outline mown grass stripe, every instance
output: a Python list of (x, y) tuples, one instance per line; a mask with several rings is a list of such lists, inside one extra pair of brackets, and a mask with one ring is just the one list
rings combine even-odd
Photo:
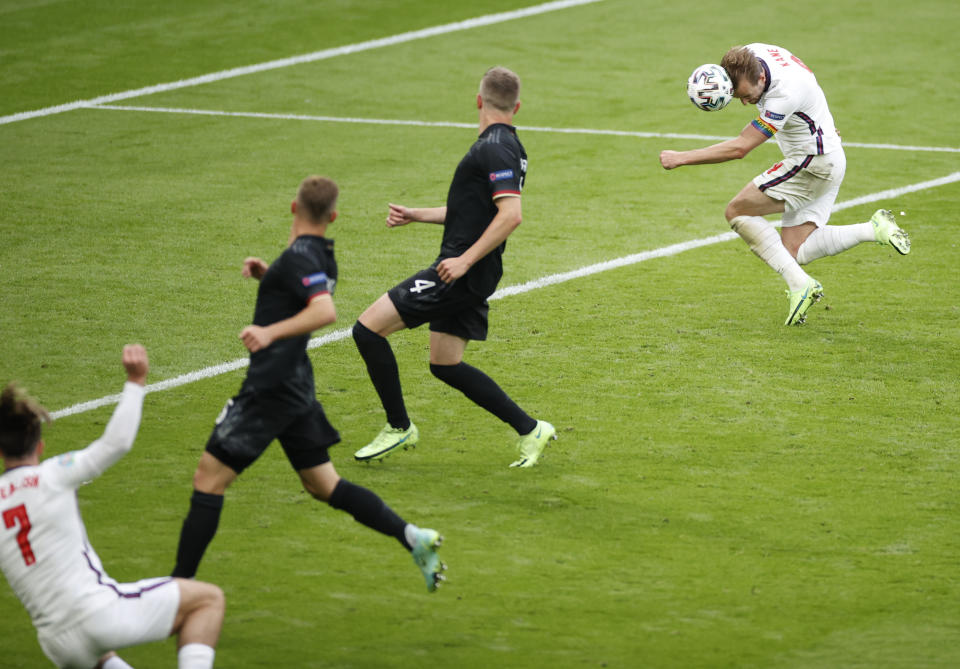
[[(731, 231), (712, 236), (683, 242), (598, 263), (567, 272), (551, 275), (520, 284), (503, 288), (495, 292), (489, 299), (496, 300), (528, 292), (553, 285), (653, 259), (671, 256), (690, 250), (734, 239), (738, 236)], [(248, 357), (218, 364), (146, 386), (147, 393), (171, 389), (245, 368), (249, 363)], [(878, 192), (834, 205), (833, 212), (872, 202), (899, 197), (903, 195), (960, 181), (960, 171), (945, 177)], [(86, 412), (119, 402), (120, 394), (115, 394), (76, 404), (51, 413), (53, 420)], [(343, 328), (312, 338), (307, 348), (315, 348), (345, 339), (351, 335), (351, 328)]]
[(559, 0), (510, 11), (487, 15), (376, 39), (252, 65), (233, 68), (173, 82), (163, 83), (35, 110), (0, 117), (0, 125), (53, 115), (88, 107), (164, 92), (192, 87), (261, 72), (289, 67), (424, 39), (435, 36), (472, 29), (587, 4), (597, 3), (604, 0)]

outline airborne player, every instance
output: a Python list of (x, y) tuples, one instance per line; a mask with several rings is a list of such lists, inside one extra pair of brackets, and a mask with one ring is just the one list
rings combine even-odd
[[(823, 286), (800, 267), (818, 258), (839, 253), (863, 242), (888, 243), (905, 256), (910, 250), (910, 239), (887, 210), (878, 210), (868, 222), (841, 226), (827, 224), (845, 172), (846, 158), (824, 94), (811, 70), (787, 49), (767, 44), (756, 43), (731, 48), (720, 62), (731, 78), (735, 96), (744, 104), (756, 104), (759, 115), (744, 128), (738, 137), (704, 148), (682, 152), (663, 150), (659, 161), (667, 170), (686, 165), (719, 163), (745, 157), (749, 152), (775, 135), (785, 158), (749, 182), (729, 203), (724, 214), (729, 224), (761, 259), (782, 276), (788, 286), (789, 308), (785, 325), (804, 323), (807, 309), (823, 295)], [(781, 235), (762, 216), (783, 212)]]

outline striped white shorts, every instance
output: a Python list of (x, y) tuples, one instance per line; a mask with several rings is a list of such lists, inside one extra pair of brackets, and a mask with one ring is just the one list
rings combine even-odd
[(143, 580), (133, 583), (118, 584), (117, 588), (121, 594), (115, 601), (94, 611), (75, 624), (67, 628), (37, 633), (40, 646), (49, 659), (58, 667), (90, 669), (96, 666), (101, 656), (109, 651), (167, 638), (171, 633), (180, 602), (180, 588), (170, 577)]
[(781, 221), (784, 228), (807, 222), (814, 222), (819, 228), (827, 224), (845, 173), (846, 162), (844, 151), (838, 150), (829, 154), (786, 158), (753, 179), (753, 183), (764, 193), (774, 199), (783, 201), (786, 207)]

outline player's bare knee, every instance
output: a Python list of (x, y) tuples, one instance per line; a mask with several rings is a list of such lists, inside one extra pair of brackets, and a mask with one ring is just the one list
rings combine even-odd
[(200, 587), (195, 600), (194, 610), (204, 610), (208, 612), (214, 612), (221, 616), (225, 610), (226, 602), (224, 593), (220, 587), (211, 583), (201, 582), (195, 582)]
[(223, 591), (219, 586), (213, 584), (205, 583), (207, 587), (205, 594), (205, 598), (208, 607), (221, 612), (225, 611), (226, 603), (225, 593)]
[(180, 610), (187, 615), (199, 609), (225, 610), (225, 594), (219, 586), (211, 583), (189, 579), (176, 578), (181, 593)]
[(223, 495), (228, 486), (198, 469), (193, 476), (193, 487), (195, 491), (211, 495)]
[(304, 481), (303, 484), (305, 491), (318, 501), (325, 502), (329, 502), (329, 493), (320, 486), (316, 486)]
[(334, 490), (341, 479), (329, 461), (323, 465), (299, 471), (298, 473), (300, 477), (304, 490), (315, 499), (322, 502), (329, 502)]
[(728, 223), (733, 227), (733, 220), (744, 214), (740, 210), (738, 201), (735, 199), (729, 202), (725, 211), (725, 217)]

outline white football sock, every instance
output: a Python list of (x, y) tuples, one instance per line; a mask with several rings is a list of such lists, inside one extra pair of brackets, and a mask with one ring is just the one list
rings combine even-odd
[(178, 669), (212, 669), (215, 655), (214, 648), (200, 643), (191, 643), (185, 645), (178, 650)]
[(102, 665), (102, 669), (135, 669), (118, 656), (112, 656)]
[(783, 277), (791, 291), (802, 290), (810, 278), (789, 252), (783, 244), (779, 234), (771, 224), (761, 217), (757, 216), (739, 216), (730, 221), (730, 226), (749, 246), (757, 256)]
[(411, 551), (416, 541), (416, 532), (418, 528), (417, 526), (409, 523), (404, 527), (404, 535), (406, 542)]
[(798, 263), (803, 265), (825, 256), (838, 254), (861, 243), (876, 241), (873, 223), (866, 222), (851, 225), (835, 226), (828, 225), (817, 229), (809, 235), (802, 245), (798, 248), (797, 259)]

